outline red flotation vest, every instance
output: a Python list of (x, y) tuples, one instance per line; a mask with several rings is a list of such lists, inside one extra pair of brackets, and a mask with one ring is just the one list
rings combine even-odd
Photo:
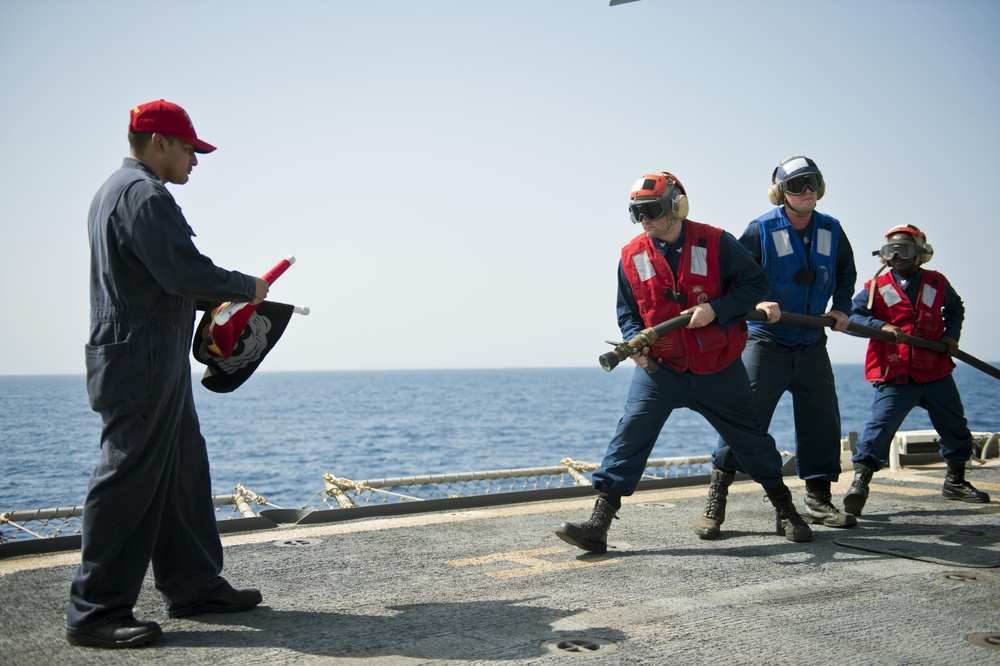
[[(651, 327), (680, 315), (682, 311), (701, 303), (708, 303), (722, 296), (719, 253), (722, 229), (686, 220), (685, 240), (676, 278), (665, 259), (645, 233), (639, 235), (622, 249), (622, 264), (646, 327)], [(690, 371), (696, 374), (710, 374), (725, 368), (743, 353), (747, 337), (746, 323), (741, 321), (724, 331), (716, 320), (703, 328), (679, 328), (660, 338), (650, 349), (649, 356), (659, 363), (665, 363), (680, 371)]]
[[(888, 273), (878, 277), (872, 307), (872, 316), (900, 328), (908, 335), (939, 342), (944, 333), (944, 322), (942, 314), (945, 292), (946, 280), (942, 274), (922, 268), (922, 280), (917, 304), (913, 304)], [(865, 367), (865, 379), (871, 382), (902, 383), (926, 383), (940, 379), (950, 374), (956, 366), (950, 357), (937, 352), (895, 343), (873, 339), (869, 341)], [(870, 291), (871, 284), (870, 280), (864, 287)]]

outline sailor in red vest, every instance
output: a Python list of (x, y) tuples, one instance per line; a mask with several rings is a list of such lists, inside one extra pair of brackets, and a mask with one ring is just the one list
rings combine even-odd
[[(940, 438), (940, 450), (948, 468), (941, 495), (947, 499), (973, 503), (988, 503), (990, 495), (976, 489), (965, 478), (965, 467), (972, 454), (972, 441), (960, 395), (952, 375), (955, 365), (950, 356), (957, 350), (964, 317), (964, 304), (943, 274), (921, 267), (933, 256), (933, 249), (927, 242), (925, 233), (912, 224), (891, 229), (886, 235), (886, 242), (877, 253), (884, 267), (854, 298), (850, 319), (854, 323), (890, 332), (902, 343), (908, 335), (944, 343), (950, 351), (946, 354), (876, 339), (869, 340), (865, 366), (865, 380), (872, 382), (876, 391), (869, 420), (857, 444), (857, 453), (852, 458), (856, 475), (844, 499), (845, 511), (861, 516), (869, 493), (869, 484), (873, 474), (887, 463), (891, 441), (907, 415), (917, 406), (924, 408)], [(881, 275), (886, 266), (892, 270)]]
[[(618, 270), (618, 322), (626, 341), (644, 329), (687, 313), (692, 317), (687, 327), (672, 331), (632, 358), (636, 365), (622, 418), (592, 482), (599, 494), (591, 518), (585, 523), (565, 523), (555, 532), (562, 540), (593, 553), (607, 552), (607, 531), (621, 506), (622, 497), (633, 495), (662, 427), (674, 409), (687, 408), (704, 416), (732, 448), (734, 456), (748, 475), (763, 486), (776, 511), (776, 532), (794, 542), (812, 541), (812, 532), (793, 506), (791, 494), (782, 479), (781, 460), (772, 437), (761, 427), (755, 411), (748, 375), (740, 357), (748, 337), (744, 316), (766, 297), (770, 283), (760, 267), (732, 235), (718, 228), (686, 219), (689, 207), (685, 189), (671, 173), (660, 172), (643, 175), (632, 188), (629, 207), (632, 223), (641, 223), (644, 231), (623, 248)], [(776, 309), (768, 315), (775, 320), (781, 315)]]

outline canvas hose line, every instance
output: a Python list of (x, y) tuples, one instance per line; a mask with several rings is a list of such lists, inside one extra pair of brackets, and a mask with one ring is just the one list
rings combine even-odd
[[(599, 361), (602, 367), (609, 372), (626, 359), (640, 352), (645, 347), (649, 347), (661, 337), (678, 328), (686, 326), (691, 321), (691, 315), (681, 315), (644, 330), (628, 341), (623, 342), (605, 341), (614, 346), (613, 350), (600, 356)], [(837, 323), (834, 318), (827, 316), (814, 316), (782, 311), (778, 323), (816, 327), (832, 327)], [(896, 342), (895, 335), (889, 332), (857, 324), (850, 322), (845, 332), (861, 337), (870, 338), (891, 342)], [(992, 377), (1000, 380), (1000, 369), (958, 349), (953, 356)], [(907, 335), (904, 344), (946, 354), (949, 348), (944, 343)], [(758, 309), (744, 315), (745, 320), (766, 321), (766, 314)], [(651, 374), (659, 367), (649, 358), (646, 371)]]

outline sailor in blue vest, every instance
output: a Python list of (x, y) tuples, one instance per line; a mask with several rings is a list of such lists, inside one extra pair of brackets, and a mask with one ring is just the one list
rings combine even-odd
[[(773, 171), (768, 195), (775, 208), (751, 222), (739, 240), (761, 265), (771, 282), (770, 295), (757, 308), (769, 313), (774, 310), (834, 318), (833, 331), (846, 330), (857, 275), (852, 248), (838, 220), (814, 209), (825, 192), (825, 179), (815, 162), (806, 156), (794, 156), (783, 160)], [(826, 334), (823, 328), (751, 321), (747, 345), (742, 357), (751, 380), (756, 408), (762, 427), (768, 430), (776, 406), (786, 391), (792, 395), (795, 430), (795, 459), (798, 476), (806, 481), (805, 519), (817, 524), (841, 528), (853, 527), (857, 522), (853, 515), (843, 513), (832, 504), (831, 483), (838, 480), (841, 469), (841, 422), (833, 372), (826, 346)], [(714, 466), (706, 511), (696, 524), (696, 533), (707, 540), (718, 536), (724, 517), (725, 498), (735, 471), (742, 471), (727, 442), (720, 437), (718, 449), (713, 453)]]
[(194, 234), (165, 184), (186, 184), (199, 154), (212, 152), (215, 147), (199, 139), (184, 109), (160, 99), (131, 109), (129, 128), (130, 155), (94, 196), (89, 215), (91, 330), (86, 350), (87, 388), (92, 408), (102, 416), (101, 459), (92, 473), (83, 510), (81, 563), (71, 585), (65, 624), (66, 640), (73, 645), (107, 648), (132, 648), (153, 642), (162, 634), (157, 622), (137, 620), (132, 613), (149, 565), (169, 617), (186, 617), (203, 613), (243, 611), (258, 605), (263, 598), (257, 589), (236, 589), (220, 576), (224, 557), (213, 505), (208, 458), (192, 395), (190, 357), (196, 301), (262, 302), (269, 289), (266, 280), (218, 267), (192, 244)]

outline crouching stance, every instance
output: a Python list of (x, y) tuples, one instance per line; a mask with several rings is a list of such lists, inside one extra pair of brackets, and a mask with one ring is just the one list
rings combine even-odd
[[(755, 411), (749, 378), (740, 357), (748, 335), (743, 316), (768, 293), (769, 283), (763, 271), (732, 235), (720, 229), (686, 219), (688, 205), (685, 190), (672, 174), (663, 172), (644, 175), (633, 187), (629, 209), (633, 223), (641, 223), (644, 231), (623, 248), (618, 271), (618, 321), (625, 340), (635, 337), (642, 330), (683, 314), (691, 315), (689, 326), (671, 332), (632, 358), (636, 366), (621, 420), (592, 483), (599, 494), (589, 521), (564, 524), (555, 531), (558, 537), (593, 554), (607, 552), (607, 531), (621, 507), (622, 496), (633, 495), (661, 429), (674, 409), (688, 408), (702, 415), (729, 444), (741, 468), (763, 487), (776, 512), (776, 533), (796, 542), (812, 541), (812, 532), (793, 506), (792, 497), (781, 476), (781, 460), (772, 437), (761, 428)], [(719, 508), (724, 512), (725, 495)]]
[[(892, 270), (867, 283), (853, 300), (851, 322), (894, 333), (897, 342), (874, 340), (869, 341), (865, 367), (866, 379), (874, 384), (875, 392), (869, 420), (857, 444), (857, 453), (853, 457), (855, 478), (844, 499), (845, 511), (859, 517), (867, 501), (872, 475), (886, 464), (892, 440), (905, 418), (914, 407), (923, 406), (940, 437), (941, 453), (948, 467), (941, 494), (947, 499), (973, 503), (988, 503), (990, 495), (976, 489), (965, 478), (965, 467), (972, 454), (972, 437), (967, 425), (963, 404), (952, 374), (955, 365), (950, 356), (957, 350), (964, 317), (964, 304), (943, 274), (919, 267), (934, 254), (924, 233), (912, 225), (891, 229), (886, 235), (886, 243), (878, 253), (883, 264)], [(900, 344), (908, 335), (945, 343), (950, 351), (946, 354)]]

